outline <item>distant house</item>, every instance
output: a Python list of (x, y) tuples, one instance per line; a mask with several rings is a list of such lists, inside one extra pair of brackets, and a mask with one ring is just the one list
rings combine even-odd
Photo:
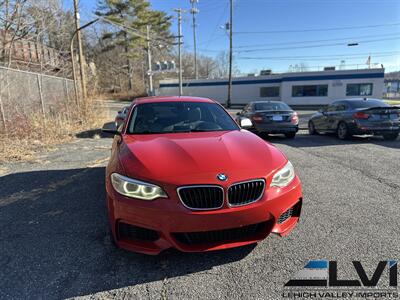
[[(37, 69), (41, 66), (55, 70), (61, 68), (62, 61), (59, 52), (55, 49), (28, 39), (17, 39), (12, 43), (11, 52), (11, 59), (13, 63), (26, 65), (33, 69)], [(11, 35), (3, 30), (0, 30), (0, 47), (2, 55), (0, 58), (0, 60), (4, 61), (8, 59), (10, 49), (9, 48), (9, 42), (12, 38)]]

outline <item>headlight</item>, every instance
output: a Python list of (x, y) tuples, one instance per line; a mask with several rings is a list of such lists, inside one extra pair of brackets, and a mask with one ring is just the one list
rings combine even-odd
[(140, 181), (129, 178), (116, 173), (112, 173), (111, 176), (111, 180), (113, 188), (119, 193), (127, 197), (136, 198), (144, 200), (152, 200), (160, 197), (167, 198), (167, 194), (160, 187), (153, 184)]
[(293, 165), (292, 165), (289, 160), (288, 163), (274, 175), (270, 186), (273, 187), (284, 187), (286, 186), (294, 179), (295, 175)]

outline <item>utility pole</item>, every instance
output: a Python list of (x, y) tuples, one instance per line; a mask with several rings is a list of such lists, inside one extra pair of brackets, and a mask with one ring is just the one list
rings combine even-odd
[(83, 98), (85, 101), (87, 97), (86, 78), (84, 66), (84, 60), (83, 49), (82, 45), (81, 34), (79, 30), (80, 26), (80, 20), (79, 7), (78, 0), (74, 0), (74, 12), (76, 32), (78, 44), (78, 49), (79, 63), (80, 69), (81, 85)]
[(229, 51), (229, 76), (228, 91), (228, 95), (226, 105), (229, 108), (231, 106), (232, 86), (232, 72), (233, 48), (232, 42), (233, 34), (232, 35), (233, 27), (233, 0), (230, 0), (230, 13), (229, 32), (229, 38), (230, 42)]
[(149, 86), (149, 92), (150, 96), (153, 96), (153, 80), (152, 67), (152, 63), (150, 43), (150, 25), (147, 25), (147, 49), (148, 67)]
[(182, 19), (182, 13), (185, 12), (185, 11), (180, 8), (179, 9), (175, 9), (175, 10), (178, 14), (178, 46), (179, 66), (179, 96), (182, 96), (183, 92), (182, 81), (182, 55), (181, 51), (182, 39), (182, 31), (181, 27)]
[(195, 6), (196, 3), (198, 3), (198, 0), (190, 0), (190, 2), (192, 5), (190, 12), (192, 15), (193, 36), (194, 42), (193, 40), (194, 50), (194, 67), (195, 79), (198, 79), (197, 59), (197, 55), (196, 36), (196, 14), (200, 12), (199, 11)]
[(78, 91), (76, 79), (76, 69), (75, 64), (74, 45), (74, 40), (77, 33), (81, 30), (93, 24), (99, 20), (99, 18), (97, 18), (85, 24), (76, 30), (74, 32), (71, 38), (70, 43), (70, 52), (72, 67), (72, 75), (74, 84), (74, 88), (75, 100), (78, 105), (79, 100), (78, 99)]

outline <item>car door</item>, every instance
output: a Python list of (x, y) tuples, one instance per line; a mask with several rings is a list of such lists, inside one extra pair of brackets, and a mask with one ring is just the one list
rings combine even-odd
[(336, 113), (332, 122), (332, 131), (336, 131), (340, 122), (346, 118), (346, 114), (348, 114), (349, 108), (348, 104), (345, 102), (341, 102), (338, 106), (336, 110)]
[(329, 114), (334, 108), (334, 106), (333, 105), (329, 105), (328, 107), (323, 109), (320, 111), (320, 115), (313, 121), (314, 123), (315, 128), (319, 131), (324, 132), (328, 130), (328, 118)]
[(346, 109), (346, 108), (345, 104), (341, 102), (336, 102), (338, 103), (333, 104), (331, 109), (327, 114), (327, 131), (334, 132), (336, 131), (338, 124), (342, 119), (342, 117)]

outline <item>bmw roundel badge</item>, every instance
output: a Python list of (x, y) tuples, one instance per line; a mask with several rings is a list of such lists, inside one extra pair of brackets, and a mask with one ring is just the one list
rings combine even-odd
[(222, 173), (221, 173), (217, 175), (217, 179), (221, 181), (226, 181), (228, 178), (228, 176)]

